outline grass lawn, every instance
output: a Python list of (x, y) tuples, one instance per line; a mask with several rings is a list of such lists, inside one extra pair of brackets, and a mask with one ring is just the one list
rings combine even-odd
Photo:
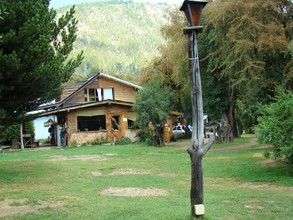
[[(125, 146), (92, 146), (72, 148), (61, 151), (60, 149), (13, 151), (0, 154), (0, 219), (88, 219), (115, 220), (119, 219), (142, 220), (181, 220), (190, 219), (189, 191), (190, 187), (190, 160), (186, 150), (189, 141), (183, 140), (171, 144), (163, 148), (157, 148), (136, 144)], [(238, 139), (232, 144), (214, 145), (209, 153), (204, 157), (205, 219), (259, 219), (293, 219), (293, 178), (288, 175), (289, 171), (287, 167), (263, 157), (264, 150), (252, 140), (254, 136), (244, 136), (244, 138)], [(234, 151), (225, 150), (240, 146), (245, 147)]]

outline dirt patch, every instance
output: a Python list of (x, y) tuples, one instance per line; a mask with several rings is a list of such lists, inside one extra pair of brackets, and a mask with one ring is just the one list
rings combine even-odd
[(232, 178), (205, 178), (205, 183), (206, 183), (208, 187), (215, 187), (217, 188), (224, 184), (227, 186), (233, 187), (250, 189), (255, 190), (277, 191), (293, 192), (293, 186), (278, 186), (271, 183), (265, 183), (245, 182), (240, 182)]
[(263, 158), (263, 156), (264, 158), (263, 153), (257, 153), (253, 154), (253, 157), (256, 158)]
[(94, 176), (102, 176), (102, 173), (97, 171), (94, 171), (90, 173)]
[(249, 209), (253, 209), (262, 210), (265, 208), (263, 206), (253, 205), (245, 205), (245, 208)]
[(146, 197), (153, 196), (155, 197), (164, 196), (168, 195), (168, 191), (164, 190), (165, 189), (149, 188), (144, 189), (140, 188), (120, 188), (110, 187), (110, 188), (105, 190), (100, 193), (103, 195), (110, 196), (114, 196), (133, 197)]
[(157, 176), (166, 177), (176, 177), (177, 175), (173, 173), (162, 173)]
[(214, 157), (213, 160), (229, 160), (230, 158), (226, 156), (216, 156), (218, 157)]
[(143, 174), (147, 175), (145, 174), (150, 174), (151, 172), (147, 170), (134, 169), (128, 168), (130, 169), (121, 169), (111, 172), (113, 173), (107, 174), (111, 176), (112, 174), (113, 176), (120, 175), (134, 175)]
[(108, 158), (102, 155), (76, 155), (72, 156), (58, 155), (53, 155), (55, 156), (51, 156), (50, 159), (55, 160), (93, 160), (100, 161), (107, 160)]
[(232, 203), (230, 200), (223, 200), (222, 203), (227, 204)]
[(277, 167), (281, 165), (281, 162), (274, 160), (272, 160), (268, 159), (270, 160), (265, 160), (258, 163), (259, 164), (262, 166), (271, 167)]
[(55, 208), (63, 206), (63, 203), (61, 202), (49, 202), (41, 201), (36, 205), (25, 205), (26, 201), (27, 200), (15, 200), (5, 199), (7, 200), (0, 201), (0, 217), (4, 217), (14, 215), (22, 215), (27, 213), (34, 212), (38, 211), (39, 209), (46, 208)]
[(222, 152), (239, 151), (245, 150), (258, 149), (264, 149), (268, 147), (266, 146), (261, 146), (255, 147), (255, 146), (251, 144), (246, 144), (248, 145), (234, 146), (229, 147), (217, 148), (211, 148), (210, 152)]
[(109, 153), (105, 154), (102, 155), (106, 156), (115, 156), (119, 154), (116, 153)]
[(265, 190), (282, 191), (284, 191), (289, 192), (289, 191), (293, 192), (293, 187), (291, 186), (278, 186), (271, 184), (258, 184), (250, 182), (245, 182), (247, 183), (243, 183), (239, 184), (240, 187), (252, 189)]

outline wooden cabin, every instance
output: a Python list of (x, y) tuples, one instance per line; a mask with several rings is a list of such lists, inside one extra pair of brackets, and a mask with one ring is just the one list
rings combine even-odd
[[(83, 82), (64, 86), (62, 95), (56, 99), (54, 104), (50, 104), (42, 107), (45, 111), (41, 116), (46, 116), (53, 115), (57, 116), (57, 125), (55, 127), (55, 132), (58, 133), (58, 126), (62, 124), (67, 128), (67, 144), (78, 144), (89, 143), (95, 139), (106, 138), (110, 141), (114, 141), (122, 137), (127, 137), (134, 139), (137, 130), (131, 128), (131, 126), (136, 119), (137, 115), (132, 109), (136, 100), (136, 92), (143, 87), (103, 73), (98, 73)], [(55, 143), (59, 143), (57, 139)], [(59, 138), (57, 134), (56, 138)]]

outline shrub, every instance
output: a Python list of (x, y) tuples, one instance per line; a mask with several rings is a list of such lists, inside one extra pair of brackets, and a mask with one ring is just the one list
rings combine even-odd
[(267, 144), (273, 147), (264, 154), (269, 157), (271, 154), (277, 159), (282, 160), (292, 166), (293, 164), (293, 107), (293, 94), (290, 92), (282, 88), (278, 88), (276, 98), (275, 96), (274, 102), (269, 105), (265, 106), (264, 111), (264, 115), (258, 118), (259, 123), (256, 127), (256, 132), (259, 142)]
[(71, 140), (69, 143), (69, 147), (77, 147), (78, 145), (76, 140), (74, 139), (75, 140)]
[(127, 137), (124, 137), (119, 139), (114, 143), (117, 145), (125, 145), (132, 144), (132, 143), (131, 139)]
[[(6, 140), (11, 141), (13, 139), (20, 139), (20, 125), (18, 124), (14, 124), (5, 128), (5, 130), (4, 135)], [(33, 138), (35, 134), (33, 122), (31, 121), (27, 122), (26, 122), (23, 127), (23, 134), (31, 134)]]
[(137, 136), (140, 142), (144, 142), (149, 146), (150, 146), (154, 145), (152, 131), (147, 127), (144, 128), (137, 132), (136, 138)]

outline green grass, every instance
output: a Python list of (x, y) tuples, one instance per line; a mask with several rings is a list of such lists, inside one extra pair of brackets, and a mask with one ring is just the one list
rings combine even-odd
[[(24, 204), (33, 206), (45, 201), (51, 203), (62, 202), (63, 206), (52, 208), (46, 207), (33, 212), (20, 215), (13, 215), (2, 219), (114, 219), (136, 219), (158, 219), (179, 220), (190, 219), (189, 195), (190, 185), (190, 160), (183, 142), (179, 141), (163, 148), (150, 147), (138, 144), (123, 146), (94, 146), (71, 148), (61, 151), (57, 148), (49, 150), (34, 150), (16, 151), (0, 154), (0, 201), (11, 199), (10, 206), (17, 207)], [(263, 149), (254, 148), (236, 151), (211, 151), (204, 158), (205, 215), (205, 219), (293, 219), (293, 178), (288, 176), (289, 171), (287, 167), (281, 164), (274, 166), (267, 166), (262, 163), (268, 159), (263, 158)], [(152, 197), (122, 197), (101, 195), (102, 191), (111, 187), (159, 188), (169, 191), (168, 196)], [(107, 160), (52, 160), (58, 156), (95, 155), (106, 155)], [(150, 174), (126, 175), (114, 176), (109, 174), (123, 168), (150, 171)], [(244, 137), (244, 139), (238, 139), (235, 146), (247, 145), (252, 137)], [(163, 173), (177, 174), (175, 176), (159, 176)], [(102, 176), (93, 176), (91, 172), (100, 172)], [(232, 146), (231, 144), (226, 144), (219, 147)]]
[[(242, 135), (241, 138), (235, 138), (233, 142), (226, 143), (224, 142), (219, 144), (219, 143), (213, 145), (213, 148), (229, 147), (233, 147), (239, 145), (246, 145), (250, 144), (255, 140), (255, 136), (250, 134), (245, 134), (247, 135)], [(256, 143), (255, 145), (257, 145)]]

